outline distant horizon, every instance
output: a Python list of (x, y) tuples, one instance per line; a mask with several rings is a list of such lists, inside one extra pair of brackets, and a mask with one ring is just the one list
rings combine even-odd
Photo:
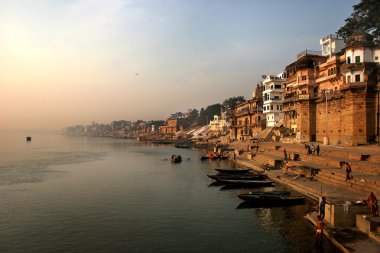
[(11, 129), (61, 129), (68, 126), (87, 124), (93, 121), (106, 124), (116, 120), (164, 120), (173, 113), (190, 109), (201, 109), (231, 97), (240, 96), (250, 99), (256, 83), (260, 81), (262, 74), (278, 74), (289, 64), (295, 60), (297, 54), (304, 50), (320, 50), (319, 39), (336, 32), (350, 15), (359, 0), (347, 0), (308, 2), (297, 0), (289, 2), (274, 0), (264, 2), (248, 1), (226, 1), (108, 0), (31, 1), (23, 0), (13, 0), (0, 2), (0, 32), (2, 40), (0, 47), (1, 90), (0, 95), (0, 130)]

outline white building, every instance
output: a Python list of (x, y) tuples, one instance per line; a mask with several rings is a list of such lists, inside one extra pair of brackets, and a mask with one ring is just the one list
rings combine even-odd
[(214, 120), (211, 120), (209, 124), (209, 130), (215, 132), (223, 132), (227, 130), (227, 121), (223, 119), (216, 115), (214, 115)]
[(271, 127), (275, 125), (278, 121), (282, 119), (282, 112), (283, 94), (283, 90), (285, 87), (285, 80), (282, 73), (276, 76), (274, 75), (263, 75), (263, 82), (262, 80), (263, 86), (263, 112), (266, 117), (266, 127)]
[(341, 69), (344, 76), (346, 83), (354, 83), (367, 82), (366, 78), (368, 78), (366, 71), (372, 68), (371, 64), (380, 64), (380, 47), (372, 43), (368, 43), (365, 35), (358, 35), (352, 37), (348, 43), (344, 50), (346, 67)]
[(335, 36), (331, 34), (329, 34), (329, 35), (321, 39), (320, 38), (320, 43), (322, 51), (322, 56), (326, 56), (329, 58), (330, 58), (334, 55), (340, 52), (345, 46), (344, 40)]

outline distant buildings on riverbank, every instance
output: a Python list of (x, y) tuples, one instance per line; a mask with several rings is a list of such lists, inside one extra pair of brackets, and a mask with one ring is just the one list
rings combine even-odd
[[(307, 142), (316, 141), (328, 144), (339, 144), (354, 146), (380, 140), (379, 112), (380, 68), (380, 47), (368, 34), (362, 33), (351, 37), (346, 44), (336, 36), (329, 35), (320, 40), (321, 51), (304, 50), (297, 55), (296, 61), (286, 66), (283, 75), (275, 76), (268, 75), (263, 77), (263, 81), (256, 86), (253, 99), (242, 103), (236, 106), (231, 124), (231, 138), (239, 140), (254, 138), (262, 130), (260, 122), (261, 119), (266, 121), (266, 127), (272, 127), (283, 118), (283, 127), (289, 129), (294, 139), (299, 142)], [(262, 90), (262, 100), (257, 97), (258, 90)]]
[(206, 125), (201, 136), (218, 136), (228, 134), (229, 140), (242, 140), (259, 139), (259, 135), (267, 128), (272, 128), (277, 125), (281, 125), (288, 138), (298, 142), (319, 142), (352, 146), (380, 141), (380, 46), (369, 34), (361, 33), (350, 37), (346, 43), (335, 35), (328, 35), (320, 40), (321, 51), (305, 50), (298, 54), (295, 61), (286, 66), (283, 73), (276, 75), (262, 75), (262, 81), (256, 85), (251, 99), (231, 106), (225, 107), (219, 104), (212, 105), (200, 111), (190, 108), (187, 113), (177, 112), (164, 121), (115, 121), (110, 124), (101, 124), (93, 123), (87, 126), (75, 126), (64, 129), (69, 134), (126, 138), (149, 134), (165, 138), (175, 138), (178, 132), (194, 131)]

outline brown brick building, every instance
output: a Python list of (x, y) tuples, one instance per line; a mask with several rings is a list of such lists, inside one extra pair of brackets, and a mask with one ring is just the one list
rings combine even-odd
[(330, 47), (340, 39), (329, 36), (321, 40), (323, 52), (305, 51), (297, 56), (297, 61), (287, 66), (285, 70), (287, 79), (285, 88), (283, 109), (285, 126), (292, 130), (299, 142), (320, 141), (320, 142), (353, 146), (371, 142), (379, 139), (379, 69), (380, 47), (374, 43), (367, 35), (361, 34), (351, 38), (341, 51), (338, 46), (334, 48), (335, 52), (329, 50), (327, 54), (324, 49), (326, 39)]
[(232, 117), (230, 121), (231, 122), (230, 129), (230, 135), (231, 139), (240, 140), (245, 140), (253, 138), (265, 128), (266, 124), (265, 116), (262, 109), (263, 108), (262, 87), (259, 83), (253, 93), (253, 97), (252, 99), (239, 104), (234, 108)]

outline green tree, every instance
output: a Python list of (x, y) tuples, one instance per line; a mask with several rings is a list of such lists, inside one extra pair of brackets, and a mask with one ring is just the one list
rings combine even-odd
[(200, 111), (200, 114), (198, 119), (198, 123), (204, 125), (208, 124), (210, 120), (213, 120), (214, 115), (216, 115), (220, 116), (221, 114), (221, 104), (217, 103), (219, 104), (214, 104), (209, 106), (208, 105), (206, 109), (202, 108)]
[(224, 100), (223, 105), (223, 107), (227, 110), (229, 110), (233, 108), (238, 104), (243, 102), (247, 100), (244, 99), (244, 96), (238, 96), (236, 97), (232, 97)]
[(339, 29), (337, 33), (342, 38), (346, 41), (349, 37), (358, 32), (365, 32), (371, 34), (375, 40), (380, 41), (380, 0), (362, 0), (360, 3), (353, 6), (354, 10), (350, 17), (345, 20), (346, 24)]

